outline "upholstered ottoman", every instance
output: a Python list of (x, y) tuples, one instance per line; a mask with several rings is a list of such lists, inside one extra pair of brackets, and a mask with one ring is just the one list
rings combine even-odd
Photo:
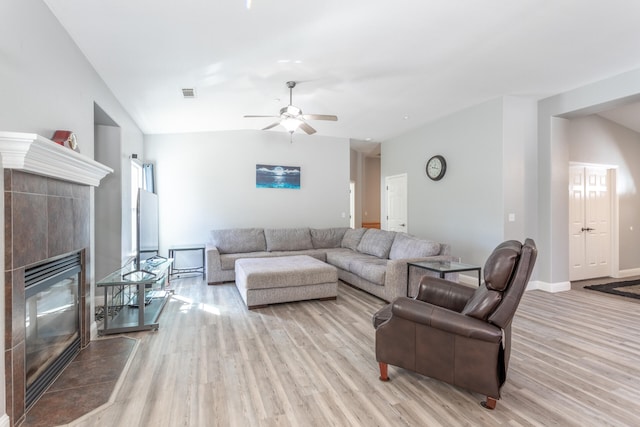
[(337, 295), (338, 275), (336, 268), (317, 259), (306, 255), (295, 256), (237, 259), (235, 265), (235, 280), (236, 286), (248, 309), (263, 307), (270, 304), (315, 299), (336, 299)]

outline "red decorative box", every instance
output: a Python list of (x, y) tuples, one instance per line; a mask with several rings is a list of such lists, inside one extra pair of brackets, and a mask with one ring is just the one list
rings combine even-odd
[(56, 130), (52, 138), (53, 141), (63, 146), (66, 146), (66, 142), (68, 141), (72, 134), (72, 132), (67, 130)]

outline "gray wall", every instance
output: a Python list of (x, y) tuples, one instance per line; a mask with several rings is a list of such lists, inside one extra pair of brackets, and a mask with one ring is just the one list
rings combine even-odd
[(569, 284), (568, 233), (568, 182), (569, 142), (567, 125), (562, 123), (567, 119), (585, 116), (610, 109), (632, 102), (640, 102), (640, 69), (638, 69), (541, 100), (538, 105), (538, 185), (539, 193), (538, 216), (538, 255), (537, 270), (539, 279), (550, 284)]
[(640, 196), (638, 187), (640, 183), (640, 134), (597, 115), (590, 115), (585, 117), (568, 120), (569, 140), (569, 160), (575, 162), (602, 164), (616, 167), (616, 180), (619, 203), (618, 211), (619, 215), (619, 269), (623, 270), (640, 268), (640, 250)]
[[(156, 179), (160, 205), (160, 239), (161, 252), (166, 254), (169, 246), (185, 244), (206, 243), (211, 229), (238, 227), (332, 227), (349, 225), (349, 208), (350, 152), (348, 139), (317, 136), (296, 135), (292, 144), (287, 134), (279, 132), (249, 131), (218, 132), (165, 135), (149, 135), (145, 137), (145, 161), (156, 164)], [(276, 164), (301, 167), (301, 190), (255, 188), (255, 164)]]
[[(535, 157), (536, 129), (535, 102), (515, 97), (506, 97), (489, 101), (450, 115), (382, 144), (382, 180), (388, 176), (406, 173), (408, 177), (408, 232), (418, 236), (451, 244), (453, 254), (461, 257), (463, 262), (482, 265), (495, 246), (506, 239), (523, 240), (527, 237), (535, 237), (537, 220), (535, 211), (536, 199), (536, 166)], [(447, 172), (442, 180), (434, 182), (426, 177), (425, 168), (427, 160), (435, 154), (442, 154), (447, 162)], [(515, 221), (508, 222), (508, 213), (515, 214)], [(383, 206), (382, 218), (385, 224), (386, 206)], [(382, 204), (386, 202), (382, 187)]]

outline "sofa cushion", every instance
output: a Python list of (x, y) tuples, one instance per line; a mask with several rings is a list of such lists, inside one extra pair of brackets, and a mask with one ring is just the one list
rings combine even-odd
[(476, 290), (463, 309), (461, 313), (462, 314), (482, 320), (486, 321), (489, 316), (498, 305), (502, 298), (502, 293), (497, 291), (487, 289), (485, 286), (482, 286)]
[(220, 259), (221, 266), (221, 270), (235, 270), (235, 261), (239, 259), (248, 258), (269, 257), (274, 255), (268, 252), (264, 251), (258, 252), (233, 253), (227, 254), (221, 254)]
[(348, 228), (344, 227), (345, 228), (333, 228), (317, 229), (311, 228), (310, 231), (312, 243), (314, 248), (318, 249), (331, 248), (336, 248), (340, 247), (344, 236)]
[(382, 259), (388, 258), (389, 253), (397, 232), (375, 229), (367, 229), (357, 247), (357, 251), (363, 253), (375, 256)]
[(288, 251), (313, 249), (309, 228), (281, 228), (277, 229), (265, 229), (264, 232), (266, 243), (267, 251)]
[(353, 260), (371, 258), (371, 256), (364, 254), (359, 253), (345, 248), (331, 251), (327, 251), (326, 256), (326, 261), (327, 263), (346, 271), (350, 271), (349, 270), (350, 265)]
[(386, 268), (388, 260), (370, 257), (366, 258), (356, 259), (351, 260), (349, 267), (350, 272), (364, 279), (377, 285), (384, 285), (385, 283)]
[(263, 229), (259, 228), (239, 228), (235, 229), (211, 230), (211, 241), (221, 254), (232, 253), (238, 253), (264, 251), (266, 250), (266, 244)]
[(367, 230), (368, 229), (362, 228), (356, 229), (347, 229), (342, 240), (341, 245), (342, 248), (347, 248), (356, 251), (357, 247), (360, 242), (362, 237)]
[(420, 258), (438, 255), (440, 252), (440, 243), (422, 239), (403, 233), (397, 233), (395, 240), (394, 240), (389, 253), (389, 259), (397, 259)]

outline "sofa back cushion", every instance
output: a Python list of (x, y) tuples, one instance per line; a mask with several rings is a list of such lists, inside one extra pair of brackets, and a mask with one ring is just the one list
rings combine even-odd
[(264, 251), (266, 250), (266, 244), (263, 229), (259, 228), (239, 228), (235, 229), (211, 230), (211, 241), (221, 254), (236, 253), (242, 253)]
[(357, 247), (357, 251), (363, 253), (375, 256), (384, 259), (388, 258), (390, 251), (392, 245), (397, 233), (396, 232), (376, 229), (367, 229)]
[(400, 259), (419, 258), (435, 256), (440, 254), (441, 247), (440, 243), (418, 238), (404, 233), (397, 233), (397, 234), (389, 253), (389, 259)]
[(350, 249), (356, 251), (362, 237), (367, 230), (367, 229), (363, 228), (353, 229), (349, 228), (351, 229), (347, 229), (342, 240), (341, 247)]
[(266, 243), (267, 251), (289, 251), (313, 249), (309, 228), (281, 228), (277, 229), (265, 229), (264, 232)]
[(333, 228), (317, 229), (311, 228), (310, 231), (313, 248), (317, 249), (334, 248), (339, 248), (343, 239), (344, 235), (348, 228), (344, 227), (345, 228)]

